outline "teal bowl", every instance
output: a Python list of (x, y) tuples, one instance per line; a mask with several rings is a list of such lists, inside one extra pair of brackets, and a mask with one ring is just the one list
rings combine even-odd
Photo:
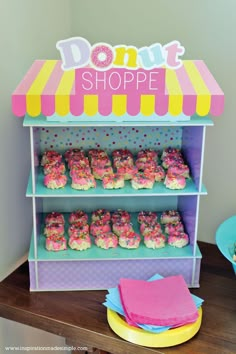
[(216, 243), (220, 251), (232, 264), (235, 273), (236, 275), (236, 262), (234, 261), (233, 260), (233, 256), (235, 251), (236, 239), (236, 216), (233, 216), (223, 222), (218, 228), (216, 232)]

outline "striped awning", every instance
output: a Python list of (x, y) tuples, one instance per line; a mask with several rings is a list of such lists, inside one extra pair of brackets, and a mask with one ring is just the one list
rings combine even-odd
[(218, 116), (222, 114), (224, 106), (224, 95), (221, 89), (203, 61), (199, 60), (185, 60), (182, 67), (176, 70), (166, 69), (165, 84), (165, 92), (158, 95), (140, 95), (139, 99), (129, 102), (129, 97), (124, 95), (112, 95), (111, 102), (108, 102), (105, 110), (103, 100), (107, 100), (107, 96), (87, 95), (83, 96), (82, 98), (75, 94), (75, 70), (65, 71), (61, 70), (61, 61), (57, 60), (36, 60), (31, 67), (12, 95), (12, 108), (15, 115), (21, 117), (27, 114), (33, 118), (41, 114), (45, 116), (51, 116), (55, 114), (62, 116), (69, 114), (76, 116), (84, 114), (91, 116), (98, 114), (105, 115), (113, 114), (119, 116), (126, 114), (134, 116), (141, 113), (146, 116), (156, 114), (159, 116), (170, 114), (176, 116), (182, 113), (188, 116), (191, 116), (196, 113), (200, 116), (205, 116), (209, 114), (214, 116)]

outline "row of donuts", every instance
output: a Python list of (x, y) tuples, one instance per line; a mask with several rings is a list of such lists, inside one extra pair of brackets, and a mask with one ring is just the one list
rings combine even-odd
[[(136, 160), (130, 150), (124, 149), (117, 149), (112, 152), (112, 161), (104, 150), (94, 149), (88, 150), (88, 156), (86, 156), (84, 151), (76, 148), (71, 148), (65, 152), (64, 157), (68, 167), (70, 176), (72, 180), (71, 187), (75, 189), (86, 190), (96, 187), (96, 180), (102, 180), (103, 189), (113, 189), (124, 188), (126, 179), (131, 181), (131, 186), (135, 189), (152, 189), (155, 182), (164, 182), (165, 186), (170, 189), (183, 189), (186, 185), (186, 179), (190, 177), (188, 165), (185, 163), (180, 149), (172, 148), (167, 148), (163, 150), (162, 154), (154, 150), (150, 149), (140, 150), (137, 155)], [(45, 174), (44, 181), (44, 185), (48, 188), (55, 189), (64, 187), (67, 183), (66, 170), (65, 164), (62, 159), (62, 155), (55, 151), (45, 151), (42, 156), (41, 163)]]
[[(189, 238), (185, 231), (179, 212), (174, 210), (168, 210), (161, 213), (160, 222), (156, 213), (148, 211), (142, 211), (138, 213), (137, 222), (138, 220), (140, 234), (136, 233), (131, 222), (131, 214), (124, 210), (119, 209), (111, 213), (111, 212), (105, 209), (99, 209), (92, 212), (90, 226), (88, 223), (88, 214), (81, 210), (77, 210), (71, 213), (68, 219), (69, 225), (67, 230), (69, 237), (68, 245), (72, 249), (81, 251), (91, 247), (91, 240), (90, 235), (94, 236), (94, 241), (97, 246), (105, 249), (117, 247), (118, 245), (124, 248), (138, 248), (141, 241), (140, 233), (143, 237), (143, 241), (146, 247), (155, 249), (165, 247), (166, 243), (172, 246), (180, 248), (186, 246), (189, 242)], [(65, 219), (63, 213), (53, 212), (46, 215), (44, 229), (44, 234), (46, 237), (46, 249), (50, 251), (57, 251), (67, 249), (67, 241), (65, 237)]]

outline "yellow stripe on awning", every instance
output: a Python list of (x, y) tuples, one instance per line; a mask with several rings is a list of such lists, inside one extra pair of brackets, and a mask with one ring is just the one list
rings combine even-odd
[(41, 112), (41, 96), (44, 88), (57, 62), (57, 60), (47, 60), (39, 72), (36, 78), (33, 82), (26, 95), (26, 102), (27, 112), (30, 116), (34, 117), (39, 115)]
[(183, 93), (176, 74), (175, 70), (167, 69), (166, 70), (166, 87), (169, 97), (168, 111), (171, 115), (175, 116), (181, 114), (183, 107)]
[(140, 113), (144, 115), (145, 116), (149, 116), (153, 114), (154, 114), (155, 110), (155, 96), (153, 95), (141, 95), (140, 98), (141, 102), (140, 103)]
[(121, 116), (125, 114), (127, 109), (127, 96), (125, 95), (112, 95), (112, 112), (117, 116)]
[(84, 98), (84, 113), (88, 115), (88, 116), (92, 116), (98, 113), (98, 95), (85, 95)]
[(73, 70), (69, 71), (65, 71), (63, 74), (56, 92), (55, 95), (55, 111), (58, 115), (63, 116), (67, 115), (70, 111), (70, 96), (72, 88), (74, 83), (75, 76), (75, 72), (76, 71)]
[(197, 97), (196, 109), (196, 113), (201, 116), (204, 116), (208, 114), (210, 110), (211, 100), (211, 94), (206, 85), (201, 75), (195, 65), (193, 61), (183, 61), (184, 67), (195, 90)]

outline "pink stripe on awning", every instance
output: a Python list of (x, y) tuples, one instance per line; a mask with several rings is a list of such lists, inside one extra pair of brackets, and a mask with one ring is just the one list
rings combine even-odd
[(132, 116), (138, 115), (140, 112), (141, 104), (141, 100), (140, 95), (135, 93), (136, 92), (132, 92), (132, 94), (129, 94), (127, 97), (127, 113)]
[(165, 88), (165, 94), (156, 95), (155, 98), (155, 113), (160, 116), (162, 116), (168, 113), (169, 100), (169, 96), (167, 91)]
[(21, 117), (25, 115), (26, 111), (26, 95), (33, 82), (41, 69), (45, 62), (45, 60), (36, 60), (32, 65), (26, 74), (23, 79), (12, 94), (12, 108), (13, 112), (16, 116)]
[(50, 116), (54, 114), (55, 112), (55, 93), (57, 89), (64, 71), (61, 68), (61, 61), (58, 61), (55, 66), (49, 79), (42, 93), (41, 98), (41, 107), (42, 114), (46, 116)]
[(176, 70), (176, 74), (183, 94), (183, 108), (182, 110), (185, 115), (190, 116), (196, 113), (196, 93), (184, 66), (182, 66), (182, 67)]
[(104, 116), (108, 116), (108, 115), (112, 114), (112, 96), (110, 92), (104, 93), (106, 92), (102, 92), (98, 97), (98, 113), (99, 113)]
[(199, 71), (205, 83), (211, 94), (211, 104), (210, 113), (214, 116), (218, 116), (222, 114), (224, 109), (224, 94), (223, 92), (216, 81), (213, 76), (208, 69), (206, 65), (203, 61), (199, 60), (194, 60), (195, 65)]
[(84, 97), (81, 95), (76, 96), (75, 93), (75, 81), (74, 83), (71, 91), (70, 100), (70, 110), (72, 115), (77, 116), (82, 115), (84, 111)]

